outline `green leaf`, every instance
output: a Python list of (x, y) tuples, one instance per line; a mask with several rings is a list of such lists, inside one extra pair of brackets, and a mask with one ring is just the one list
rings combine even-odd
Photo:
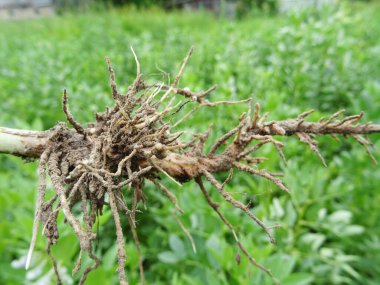
[(346, 224), (350, 222), (352, 217), (352, 213), (350, 211), (344, 210), (338, 210), (340, 211), (336, 211), (329, 216), (328, 219), (330, 222), (335, 223), (346, 223)]
[(103, 256), (102, 259), (102, 266), (105, 268), (103, 269), (109, 270), (115, 265), (117, 256), (117, 244), (115, 244), (111, 246)]
[(292, 256), (279, 253), (274, 255), (273, 255), (269, 258), (269, 262), (267, 262), (266, 267), (271, 269), (271, 270), (273, 274), (277, 278), (281, 280), (289, 275), (292, 271), (295, 265), (296, 259)]
[(310, 246), (314, 251), (316, 250), (325, 242), (326, 238), (323, 234), (311, 233), (306, 233), (308, 234), (304, 234), (301, 238), (301, 241), (305, 244)]
[(272, 203), (271, 212), (274, 217), (279, 218), (283, 217), (285, 213), (283, 208), (278, 198), (274, 198)]
[(206, 246), (211, 249), (217, 252), (218, 252), (222, 249), (221, 248), (220, 242), (218, 238), (215, 234), (212, 234), (208, 239), (206, 242)]
[(354, 278), (358, 280), (360, 280), (360, 275), (354, 268), (347, 264), (343, 264), (342, 267), (342, 269)]
[(179, 261), (179, 257), (174, 253), (171, 251), (167, 251), (160, 253), (158, 256), (158, 258), (161, 262), (169, 264), (174, 264)]
[(169, 240), (169, 244), (171, 249), (178, 258), (180, 260), (184, 259), (185, 258), (187, 254), (186, 253), (184, 244), (180, 238), (176, 235), (174, 234), (170, 234)]
[(292, 273), (292, 274), (283, 280), (282, 285), (306, 285), (311, 284), (314, 280), (314, 278), (312, 274), (306, 273)]
[(362, 234), (365, 230), (366, 229), (362, 226), (358, 225), (349, 225), (345, 227), (344, 227), (340, 233), (340, 235), (349, 236), (353, 235), (357, 235)]

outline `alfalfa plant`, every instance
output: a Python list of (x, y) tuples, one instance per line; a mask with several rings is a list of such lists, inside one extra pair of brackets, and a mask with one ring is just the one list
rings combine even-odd
[[(364, 146), (371, 158), (375, 161), (368, 148), (373, 145), (366, 135), (380, 131), (380, 125), (356, 123), (363, 117), (363, 113), (351, 116), (341, 117), (344, 111), (340, 111), (327, 118), (321, 118), (317, 123), (305, 120), (314, 110), (301, 113), (298, 117), (279, 121), (267, 121), (267, 113), (261, 115), (259, 103), (254, 104), (251, 98), (236, 102), (222, 101), (212, 102), (205, 98), (216, 89), (216, 85), (201, 93), (178, 87), (181, 76), (193, 50), (187, 54), (173, 83), (169, 85), (163, 83), (147, 84), (143, 79), (137, 57), (132, 49), (137, 67), (136, 79), (125, 94), (120, 93), (115, 82), (114, 71), (107, 57), (114, 106), (101, 113), (96, 113), (95, 121), (84, 127), (75, 120), (69, 109), (67, 91), (64, 91), (62, 103), (67, 120), (73, 128), (69, 128), (65, 123), (59, 123), (52, 129), (42, 132), (0, 128), (0, 152), (8, 153), (27, 158), (39, 158), (39, 185), (32, 237), (26, 264), (27, 269), (30, 264), (40, 222), (47, 241), (47, 252), (52, 261), (58, 284), (62, 284), (55, 260), (51, 254), (51, 248), (59, 239), (57, 216), (61, 212), (79, 240), (81, 250), (72, 273), (76, 274), (82, 266), (82, 256), (85, 252), (94, 262), (83, 271), (79, 284), (83, 284), (89, 272), (99, 266), (101, 260), (93, 253), (93, 243), (96, 237), (93, 228), (105, 204), (109, 204), (116, 229), (118, 260), (118, 272), (120, 284), (128, 284), (124, 268), (126, 259), (123, 232), (120, 215), (126, 215), (139, 257), (140, 279), (144, 285), (143, 258), (141, 254), (135, 217), (141, 201), (145, 201), (144, 184), (150, 180), (173, 204), (178, 213), (182, 212), (175, 195), (160, 182), (160, 177), (165, 176), (179, 184), (191, 181), (196, 183), (208, 204), (230, 230), (238, 246), (250, 263), (263, 271), (277, 283), (270, 270), (257, 262), (240, 241), (236, 230), (211, 198), (209, 191), (218, 191), (225, 201), (243, 212), (265, 231), (271, 242), (276, 243), (272, 231), (276, 226), (267, 226), (251, 211), (249, 206), (235, 199), (225, 188), (235, 170), (240, 171), (269, 180), (285, 192), (290, 192), (277, 175), (257, 166), (267, 158), (256, 155), (263, 145), (272, 144), (282, 159), (286, 161), (282, 150), (284, 144), (276, 140), (276, 136), (294, 136), (304, 143), (326, 164), (318, 148), (315, 138), (323, 135), (351, 137)], [(180, 140), (182, 133), (171, 131), (199, 108), (216, 106), (221, 104), (247, 104), (247, 111), (240, 116), (236, 126), (214, 142), (209, 151), (205, 154), (204, 145), (210, 134), (211, 128), (205, 133), (194, 135), (190, 141)], [(198, 103), (195, 108), (173, 123), (169, 120), (172, 115), (181, 112), (182, 108), (189, 100)], [(55, 191), (53, 198), (46, 199), (46, 177), (48, 173)], [(229, 172), (228, 178), (222, 183), (215, 178), (215, 173)], [(203, 180), (209, 181), (214, 188), (208, 190), (204, 187)], [(180, 222), (181, 227), (194, 246), (191, 235)], [(183, 97), (188, 101), (175, 103), (177, 95)], [(80, 204), (80, 213), (74, 212), (73, 206)], [(131, 198), (132, 204), (126, 204), (125, 195)]]

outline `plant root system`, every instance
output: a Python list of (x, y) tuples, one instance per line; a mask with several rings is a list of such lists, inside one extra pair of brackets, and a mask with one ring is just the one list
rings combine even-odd
[[(124, 268), (126, 259), (123, 230), (120, 220), (120, 215), (127, 215), (129, 227), (139, 254), (140, 280), (144, 284), (143, 265), (135, 218), (140, 202), (145, 201), (144, 185), (147, 180), (151, 181), (162, 194), (167, 197), (179, 214), (182, 210), (174, 194), (160, 182), (160, 177), (165, 176), (179, 184), (194, 180), (208, 204), (216, 213), (232, 233), (239, 248), (252, 264), (260, 269), (277, 282), (270, 270), (257, 262), (240, 241), (236, 230), (219, 209), (204, 186), (203, 179), (208, 180), (225, 201), (244, 212), (250, 219), (265, 231), (271, 242), (276, 242), (272, 232), (276, 226), (267, 226), (253, 213), (249, 207), (231, 196), (225, 189), (225, 185), (230, 181), (233, 169), (269, 180), (282, 190), (288, 193), (288, 188), (276, 175), (257, 167), (265, 158), (255, 156), (258, 150), (266, 144), (272, 144), (285, 162), (283, 151), (284, 144), (276, 140), (275, 136), (294, 136), (307, 145), (326, 164), (318, 148), (315, 137), (321, 135), (352, 137), (367, 149), (372, 144), (364, 135), (380, 131), (379, 125), (369, 124), (356, 124), (363, 114), (337, 119), (343, 112), (338, 112), (327, 119), (309, 123), (305, 120), (313, 111), (306, 112), (293, 119), (278, 121), (266, 121), (267, 114), (261, 115), (259, 104), (252, 105), (252, 99), (235, 102), (220, 101), (211, 103), (205, 97), (217, 88), (213, 86), (204, 92), (193, 92), (186, 88), (182, 89), (178, 85), (186, 64), (192, 54), (192, 48), (182, 64), (173, 84), (146, 84), (142, 77), (138, 60), (134, 52), (137, 68), (137, 77), (124, 95), (118, 91), (113, 69), (107, 57), (114, 106), (101, 113), (96, 113), (96, 121), (84, 127), (75, 120), (69, 109), (68, 95), (65, 89), (63, 96), (63, 111), (73, 129), (62, 123), (57, 124), (54, 128), (44, 133), (46, 142), (33, 152), (30, 148), (27, 153), (40, 158), (39, 167), (39, 188), (34, 223), (32, 239), (28, 256), (27, 267), (30, 263), (37, 235), (38, 226), (41, 222), (47, 241), (47, 251), (52, 260), (59, 284), (62, 283), (58, 273), (56, 262), (50, 252), (50, 248), (59, 240), (57, 221), (58, 212), (62, 213), (78, 239), (81, 251), (72, 274), (77, 274), (82, 266), (82, 255), (87, 254), (92, 260), (92, 264), (85, 268), (78, 284), (83, 284), (89, 272), (98, 267), (101, 260), (94, 254), (93, 245), (96, 238), (93, 228), (105, 204), (109, 205), (116, 228), (118, 263), (118, 273), (120, 284), (129, 284)], [(247, 112), (241, 115), (236, 127), (215, 141), (209, 152), (205, 154), (204, 145), (210, 134), (211, 129), (203, 134), (197, 134), (188, 142), (181, 141), (182, 132), (173, 132), (173, 128), (182, 122), (200, 107), (214, 107), (220, 104), (239, 104), (247, 104)], [(173, 124), (167, 119), (174, 113), (178, 113), (188, 101), (198, 103), (197, 107)], [(46, 178), (47, 174), (50, 178), (56, 194), (51, 199), (46, 198)], [(221, 183), (213, 175), (220, 172), (230, 172), (229, 178)], [(175, 213), (176, 219), (194, 245), (190, 234), (181, 223)], [(176, 96), (181, 96), (187, 101), (174, 104)], [(80, 205), (80, 215), (72, 210), (76, 204)], [(131, 197), (132, 202), (128, 205), (124, 196)]]

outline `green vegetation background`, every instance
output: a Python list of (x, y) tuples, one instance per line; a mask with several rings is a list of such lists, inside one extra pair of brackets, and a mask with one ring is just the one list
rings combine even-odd
[[(80, 122), (90, 122), (95, 112), (112, 104), (104, 56), (109, 54), (115, 67), (119, 84), (124, 91), (134, 78), (135, 66), (129, 47), (133, 46), (139, 56), (144, 76), (150, 80), (167, 80), (167, 73), (174, 74), (191, 44), (196, 50), (181, 81), (181, 86), (200, 91), (217, 82), (219, 87), (210, 99), (236, 100), (252, 96), (270, 115), (270, 119), (282, 119), (295, 116), (301, 112), (313, 108), (319, 110), (312, 119), (346, 108), (349, 114), (366, 111), (365, 120), (380, 123), (380, 4), (363, 5), (330, 7), (278, 16), (249, 16), (238, 21), (217, 18), (203, 12), (174, 12), (168, 14), (159, 10), (144, 11), (127, 9), (70, 14), (44, 19), (0, 23), (0, 126), (44, 130), (65, 119), (60, 106), (62, 90), (66, 86), (71, 97), (71, 110)], [(284, 284), (295, 285), (318, 284), (380, 284), (380, 167), (372, 164), (359, 144), (343, 138), (339, 144), (330, 138), (320, 138), (320, 148), (329, 164), (327, 170), (310, 150), (293, 138), (287, 138), (285, 152), (289, 162), (286, 167), (279, 159), (270, 145), (259, 154), (271, 158), (261, 167), (285, 173), (284, 180), (293, 193), (286, 195), (265, 180), (237, 173), (228, 189), (244, 202), (252, 201), (254, 212), (269, 224), (282, 223), (282, 228), (276, 231), (277, 245), (270, 245), (264, 233), (242, 214), (224, 203), (221, 208), (239, 231), (242, 240), (254, 257), (268, 267)], [(271, 284), (268, 279), (242, 256), (240, 266), (235, 260), (238, 250), (229, 231), (209, 208), (192, 182), (180, 187), (166, 181), (178, 197), (185, 214), (180, 217), (195, 239), (198, 253), (193, 254), (190, 244), (173, 217), (171, 205), (151, 185), (147, 186), (148, 204), (138, 216), (138, 228), (142, 245), (147, 284)], [(25, 163), (18, 158), (0, 155), (0, 284), (55, 284), (50, 262), (44, 252), (45, 240), (39, 237), (32, 267), (27, 273), (23, 268), (30, 239), (37, 185), (36, 162)], [(109, 211), (100, 219), (99, 238), (95, 252), (102, 258), (102, 266), (90, 275), (87, 284), (117, 284), (115, 234)], [(205, 131), (210, 123), (214, 124), (211, 141), (236, 124), (239, 116), (247, 107), (235, 105), (202, 110), (179, 127), (189, 133)], [(78, 251), (78, 244), (72, 232), (60, 216), (61, 239), (53, 252), (65, 277), (65, 284), (75, 284), (78, 278), (70, 276)], [(131, 285), (138, 282), (137, 254), (130, 233), (126, 233), (127, 271)], [(374, 136), (375, 146), (380, 147), (379, 136)], [(179, 116), (191, 108), (190, 103)], [(221, 199), (214, 193), (215, 201)]]

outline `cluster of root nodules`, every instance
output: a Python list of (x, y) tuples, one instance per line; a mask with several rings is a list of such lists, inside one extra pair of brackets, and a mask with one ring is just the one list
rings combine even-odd
[[(195, 92), (177, 87), (184, 68), (193, 51), (190, 50), (172, 84), (147, 84), (142, 80), (139, 63), (134, 53), (137, 66), (137, 77), (125, 94), (120, 94), (116, 85), (113, 70), (107, 58), (112, 92), (115, 103), (114, 107), (96, 115), (96, 121), (84, 128), (74, 119), (69, 110), (67, 94), (65, 90), (63, 98), (63, 110), (73, 129), (69, 128), (64, 124), (59, 124), (52, 130), (46, 148), (40, 157), (39, 173), (40, 181), (33, 234), (27, 264), (29, 265), (35, 243), (39, 220), (42, 224), (43, 232), (47, 239), (47, 251), (52, 260), (59, 284), (61, 283), (56, 262), (50, 252), (50, 247), (58, 241), (57, 215), (61, 211), (78, 238), (81, 250), (73, 274), (78, 273), (82, 266), (81, 261), (83, 254), (87, 254), (94, 262), (84, 270), (79, 283), (84, 283), (89, 272), (99, 266), (100, 260), (93, 252), (93, 242), (96, 237), (93, 227), (105, 204), (109, 205), (116, 228), (118, 251), (118, 276), (121, 284), (128, 284), (124, 268), (126, 258), (124, 248), (124, 238), (119, 214), (127, 216), (134, 241), (139, 253), (139, 263), (141, 283), (145, 283), (140, 248), (136, 228), (135, 216), (139, 202), (145, 200), (144, 183), (147, 179), (155, 184), (158, 190), (171, 201), (178, 212), (182, 212), (175, 197), (159, 180), (160, 176), (165, 176), (180, 184), (193, 179), (198, 185), (206, 201), (232, 233), (239, 249), (253, 265), (261, 269), (276, 282), (270, 271), (256, 261), (248, 252), (239, 239), (236, 230), (219, 209), (218, 204), (212, 201), (209, 192), (205, 189), (202, 178), (210, 182), (214, 189), (218, 191), (225, 201), (240, 209), (266, 232), (271, 242), (275, 242), (271, 230), (277, 226), (268, 227), (244, 204), (234, 199), (225, 189), (234, 169), (267, 179), (284, 191), (289, 192), (277, 175), (256, 167), (266, 158), (253, 155), (265, 144), (273, 144), (281, 157), (286, 160), (282, 150), (283, 144), (275, 140), (275, 136), (294, 135), (304, 142), (323, 159), (313, 138), (318, 135), (338, 135), (351, 136), (365, 146), (370, 145), (370, 141), (360, 135), (379, 131), (375, 125), (367, 124), (355, 124), (363, 115), (351, 116), (338, 120), (339, 113), (318, 122), (306, 122), (305, 119), (311, 111), (302, 114), (296, 118), (282, 121), (266, 121), (267, 114), (261, 115), (258, 103), (253, 107), (251, 99), (237, 102), (211, 102), (204, 98), (216, 88), (214, 86), (203, 92)], [(180, 141), (181, 132), (173, 133), (172, 129), (182, 122), (200, 107), (213, 107), (219, 104), (233, 104), (236, 103), (247, 103), (247, 112), (241, 116), (237, 126), (218, 139), (206, 154), (203, 147), (211, 131), (195, 135), (190, 142), (184, 143)], [(183, 105), (190, 101), (195, 103), (196, 107), (173, 124), (166, 123), (168, 117), (181, 111)], [(55, 190), (55, 196), (47, 201), (45, 197), (46, 187), (45, 183), (46, 169)], [(213, 173), (231, 171), (228, 179), (222, 183), (218, 182)], [(175, 214), (177, 221), (194, 246), (191, 236)], [(74, 214), (73, 208), (76, 204), (80, 204), (81, 214)], [(182, 96), (186, 101), (176, 104), (174, 97)], [(131, 204), (127, 205), (124, 195), (131, 197)]]

